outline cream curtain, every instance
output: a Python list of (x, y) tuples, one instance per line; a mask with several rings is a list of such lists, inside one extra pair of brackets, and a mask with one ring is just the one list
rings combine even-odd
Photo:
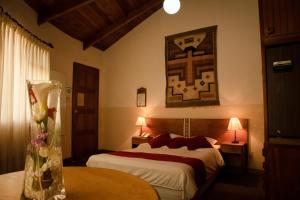
[(23, 169), (25, 162), (25, 153), (27, 141), (29, 137), (29, 124), (30, 114), (28, 102), (26, 83), (26, 79), (43, 80), (49, 80), (50, 62), (50, 50), (46, 45), (34, 38), (22, 28), (19, 26), (1, 11), (0, 12), (0, 81), (0, 174), (12, 171)]

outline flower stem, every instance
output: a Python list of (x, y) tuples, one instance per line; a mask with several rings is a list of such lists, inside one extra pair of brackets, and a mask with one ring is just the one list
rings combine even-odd
[(39, 155), (38, 153), (39, 149), (40, 148), (36, 149), (37, 159), (37, 164), (36, 168), (38, 171), (38, 178), (39, 182), (40, 194), (41, 200), (44, 200), (44, 196), (42, 184), (42, 179), (40, 167), (39, 164), (40, 166), (39, 162), (40, 163), (39, 159)]

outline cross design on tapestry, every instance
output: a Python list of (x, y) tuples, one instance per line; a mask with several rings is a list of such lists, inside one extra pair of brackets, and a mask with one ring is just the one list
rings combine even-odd
[(194, 106), (215, 105), (219, 105), (216, 58), (216, 31), (217, 27), (214, 26), (169, 36), (166, 37), (166, 79), (167, 83), (166, 90), (166, 107), (181, 107)]

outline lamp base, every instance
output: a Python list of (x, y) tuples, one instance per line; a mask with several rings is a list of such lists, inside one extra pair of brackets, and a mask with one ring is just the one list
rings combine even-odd
[(237, 141), (236, 136), (236, 129), (234, 132), (234, 137), (235, 135), (234, 140), (234, 141), (231, 142), (235, 144), (239, 143), (239, 141)]

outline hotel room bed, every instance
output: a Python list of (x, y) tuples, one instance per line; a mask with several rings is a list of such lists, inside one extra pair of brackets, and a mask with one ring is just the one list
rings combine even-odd
[[(192, 199), (199, 188), (198, 187), (195, 181), (194, 169), (189, 165), (182, 163), (166, 161), (151, 160), (142, 158), (125, 157), (111, 154), (98, 154), (90, 157), (87, 163), (87, 167), (95, 167), (115, 169), (135, 175), (143, 179), (155, 187), (158, 192), (161, 199), (183, 199), (181, 200)], [(171, 155), (194, 158), (202, 160), (204, 164), (206, 172), (206, 179), (199, 187), (205, 186), (205, 182), (213, 178), (220, 168), (224, 163), (222, 156), (217, 148), (201, 148), (194, 150), (188, 150), (186, 146), (175, 149), (171, 149), (166, 146), (158, 148), (152, 148), (147, 142), (138, 146), (137, 148), (125, 150), (125, 152), (141, 152), (155, 154), (164, 154)]]
[[(166, 145), (158, 148), (153, 148), (147, 143), (141, 144), (136, 148), (125, 150), (125, 156), (110, 154), (100, 154), (91, 156), (87, 162), (87, 167), (95, 167), (115, 169), (135, 175), (143, 179), (149, 183), (155, 188), (159, 195), (161, 200), (190, 200), (196, 195), (202, 194), (212, 182), (217, 175), (220, 169), (225, 164), (221, 155), (218, 149), (218, 145), (212, 145), (214, 148), (200, 148), (193, 150), (188, 150), (187, 146), (176, 148), (168, 148)], [(232, 139), (232, 133), (228, 133), (227, 128), (229, 119), (173, 119), (151, 118), (147, 118), (147, 126), (143, 130), (155, 136), (166, 133), (174, 133), (174, 134), (188, 137), (197, 136), (207, 136), (216, 139), (220, 143), (227, 141)], [(188, 164), (179, 162), (156, 160), (132, 157), (126, 154), (137, 154), (135, 153), (158, 154), (174, 156), (185, 157), (189, 159), (200, 160), (203, 164), (203, 170), (199, 170)], [(241, 141), (247, 142), (248, 139), (247, 134), (248, 122), (245, 118), (240, 120), (245, 130), (240, 136)], [(205, 171), (205, 180), (199, 181), (199, 171)]]

